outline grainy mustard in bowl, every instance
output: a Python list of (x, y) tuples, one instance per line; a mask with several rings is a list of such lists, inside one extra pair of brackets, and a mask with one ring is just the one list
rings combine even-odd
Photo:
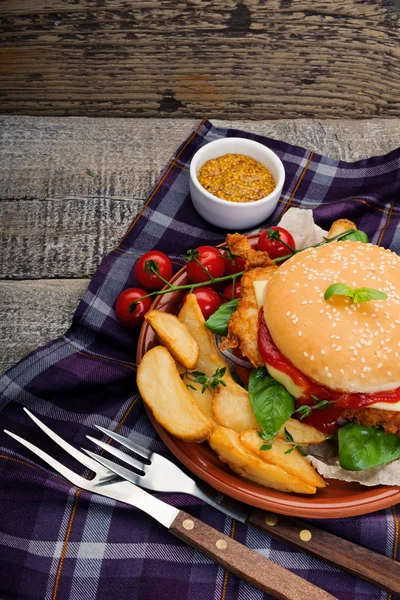
[(273, 177), (270, 171), (260, 162), (248, 156), (240, 154), (226, 154), (219, 157), (207, 161), (200, 169), (197, 175), (199, 183), (209, 192), (221, 199), (233, 202), (251, 202), (259, 200), (269, 195), (274, 190), (276, 185)]
[(282, 162), (272, 150), (260, 143), (244, 138), (225, 138), (208, 143), (197, 151), (190, 164), (190, 191), (193, 204), (198, 213), (210, 223), (224, 229), (235, 230), (248, 229), (264, 222), (274, 210), (280, 197), (285, 179), (285, 172)]

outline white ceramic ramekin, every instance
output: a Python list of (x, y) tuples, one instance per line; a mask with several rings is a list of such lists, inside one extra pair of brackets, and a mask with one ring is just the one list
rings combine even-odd
[[(256, 226), (265, 221), (275, 208), (280, 197), (285, 179), (285, 171), (282, 162), (274, 152), (262, 144), (245, 138), (225, 138), (208, 143), (199, 149), (193, 157), (190, 166), (190, 192), (193, 204), (198, 213), (206, 220), (212, 224), (223, 229), (238, 230), (248, 229)], [(271, 194), (259, 200), (247, 203), (237, 203), (221, 199), (207, 191), (198, 181), (197, 174), (204, 163), (211, 159), (230, 153), (246, 155), (258, 161), (267, 167), (272, 174), (276, 183), (276, 187)]]

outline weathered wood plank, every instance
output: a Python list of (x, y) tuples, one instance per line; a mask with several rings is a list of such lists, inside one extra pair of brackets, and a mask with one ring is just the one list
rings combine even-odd
[(77, 3), (73, 0), (7, 0), (2, 2), (2, 20), (0, 27), (0, 111), (17, 114), (111, 116), (202, 116), (238, 118), (363, 117), (400, 115), (399, 2), (376, 0), (347, 2), (343, 0), (302, 0), (296, 3), (289, 0), (223, 0), (219, 2), (156, 0), (128, 3), (124, 0), (87, 0)]
[(55, 281), (11, 282), (0, 281), (0, 337), (1, 341), (0, 354), (0, 373), (11, 366), (25, 355), (37, 347), (62, 334), (67, 330), (70, 324), (72, 315), (79, 300), (88, 286), (89, 280), (53, 280)]
[[(184, 139), (198, 124), (199, 120), (149, 119), (110, 119), (9, 117), (0, 117), (0, 278), (23, 279), (57, 277), (90, 277), (105, 254), (115, 246), (130, 224), (169, 158)], [(213, 121), (218, 126), (230, 126), (285, 140), (337, 158), (351, 160), (387, 152), (400, 145), (400, 130), (397, 119), (359, 121), (310, 120), (254, 121)], [(94, 178), (86, 173), (87, 168), (92, 170)]]

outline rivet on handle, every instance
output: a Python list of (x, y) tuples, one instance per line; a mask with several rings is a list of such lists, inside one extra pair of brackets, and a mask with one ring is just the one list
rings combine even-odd
[(311, 540), (312, 536), (311, 532), (309, 530), (305, 529), (303, 530), (301, 530), (299, 536), (301, 540), (306, 542)]
[(216, 543), (216, 547), (220, 550), (226, 549), (228, 544), (227, 543), (225, 540), (221, 539), (218, 539)]
[(272, 514), (268, 514), (265, 519), (266, 524), (270, 526), (275, 526), (277, 523), (278, 519), (276, 515)]
[(192, 530), (194, 527), (194, 521), (190, 519), (185, 519), (182, 524), (183, 528), (187, 530)]

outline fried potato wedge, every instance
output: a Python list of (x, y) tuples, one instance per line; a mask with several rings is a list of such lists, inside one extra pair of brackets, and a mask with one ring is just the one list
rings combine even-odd
[(292, 446), (283, 440), (276, 438), (272, 444), (272, 447), (268, 450), (259, 450), (263, 443), (255, 429), (242, 432), (239, 437), (240, 441), (246, 449), (252, 452), (265, 462), (281, 468), (291, 475), (303, 481), (308, 485), (318, 488), (322, 488), (326, 486), (325, 482), (306, 459)]
[(285, 439), (284, 430), (286, 428), (293, 438), (294, 442), (300, 445), (304, 445), (319, 444), (325, 441), (327, 437), (326, 435), (314, 427), (296, 419), (289, 418), (289, 419), (281, 429), (278, 435), (283, 439)]
[(214, 339), (213, 335), (210, 330), (205, 327), (205, 320), (197, 301), (196, 297), (192, 294), (188, 294), (184, 303), (178, 315), (179, 321), (185, 325), (199, 346), (199, 356), (196, 365), (196, 370), (203, 372), (209, 377), (213, 375), (217, 369), (227, 367), (227, 375), (229, 371), (228, 366), (218, 351)]
[(210, 445), (216, 453), (221, 461), (229, 465), (232, 470), (241, 476), (263, 486), (286, 492), (292, 492), (308, 494), (314, 494), (317, 488), (307, 484), (299, 478), (293, 475), (276, 465), (265, 462), (254, 453), (246, 449), (240, 441), (238, 433), (230, 429), (222, 427), (216, 427), (209, 438)]
[(230, 377), (226, 382), (226, 387), (220, 386), (214, 396), (213, 401), (213, 412), (218, 423), (223, 426), (234, 430), (239, 433), (247, 429), (259, 428), (259, 426), (250, 403), (248, 392), (239, 385)]
[(199, 354), (199, 346), (187, 327), (174, 315), (157, 310), (151, 310), (145, 314), (145, 320), (151, 325), (160, 341), (169, 351), (175, 360), (188, 369), (194, 369), (198, 360)]
[(174, 361), (167, 349), (161, 346), (156, 346), (145, 354), (139, 366), (137, 374), (137, 382), (140, 393), (144, 401), (153, 413), (155, 418), (168, 432), (182, 440), (190, 442), (202, 442), (208, 438), (213, 428), (213, 424), (200, 410), (180, 377)]
[(357, 228), (355, 224), (351, 221), (346, 219), (340, 219), (333, 222), (327, 236), (328, 239), (332, 238), (346, 231), (351, 228), (352, 228), (357, 231)]

